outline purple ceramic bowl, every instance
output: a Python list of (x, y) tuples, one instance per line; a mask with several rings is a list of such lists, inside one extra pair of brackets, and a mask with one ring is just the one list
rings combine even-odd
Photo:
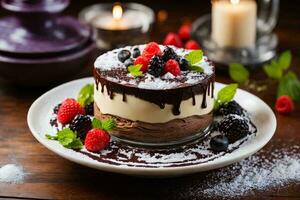
[(65, 81), (80, 73), (83, 69), (87, 67), (86, 64), (90, 61), (94, 60), (96, 55), (96, 47), (95, 42), (91, 40), (83, 47), (81, 49), (71, 53), (49, 57), (41, 58), (33, 58), (11, 57), (3, 55), (0, 55), (0, 79), (16, 84), (28, 86), (42, 86), (49, 85)]

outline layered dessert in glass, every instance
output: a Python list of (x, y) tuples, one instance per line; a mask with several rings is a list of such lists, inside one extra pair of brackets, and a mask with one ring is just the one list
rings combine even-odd
[(111, 136), (123, 141), (137, 144), (154, 145), (160, 145), (177, 144), (189, 141), (200, 137), (206, 134), (212, 121), (212, 114), (214, 103), (213, 95), (215, 74), (214, 67), (202, 53), (200, 50), (189, 50), (168, 46), (159, 45), (153, 42), (144, 45), (130, 46), (110, 51), (98, 57), (95, 62), (94, 67), (95, 88), (94, 89), (94, 107), (95, 117), (101, 119), (112, 117), (117, 122), (117, 128), (110, 132)]

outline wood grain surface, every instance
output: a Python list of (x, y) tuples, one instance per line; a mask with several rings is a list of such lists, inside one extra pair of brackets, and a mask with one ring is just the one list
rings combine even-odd
[[(16, 163), (23, 166), (26, 173), (24, 184), (8, 184), (0, 183), (0, 199), (126, 199), (186, 199), (180, 192), (182, 188), (205, 179), (210, 174), (216, 171), (195, 174), (178, 178), (166, 179), (146, 179), (108, 173), (95, 170), (73, 163), (62, 158), (49, 151), (35, 140), (28, 129), (26, 118), (28, 109), (35, 99), (51, 88), (27, 88), (19, 86), (14, 86), (1, 81), (0, 86), (0, 166), (10, 163)], [(186, 1), (182, 4), (177, 1), (147, 1), (144, 3), (152, 7), (156, 12), (161, 9), (168, 10), (169, 16), (165, 23), (156, 25), (152, 35), (152, 39), (161, 42), (165, 32), (177, 30), (181, 22), (187, 19), (192, 20), (210, 11), (210, 1)], [(300, 8), (299, 1), (281, 1), (281, 13), (276, 32), (279, 38), (279, 50), (291, 49), (293, 53), (293, 69), (300, 77)], [(276, 115), (278, 125), (276, 133), (272, 140), (265, 148), (269, 149), (278, 147), (282, 144), (300, 144), (300, 107), (298, 103), (296, 111), (289, 115)], [(300, 183), (293, 183), (261, 192), (253, 191), (252, 195), (244, 197), (248, 199), (300, 199)], [(252, 91), (266, 102), (273, 108), (275, 99), (276, 84), (271, 84), (267, 91), (259, 93)], [(84, 1), (72, 1), (71, 5), (65, 12), (76, 16), (80, 9), (97, 1), (86, 0)], [(217, 70), (217, 81), (226, 83), (230, 82), (226, 71)], [(256, 70), (251, 76), (259, 79), (264, 77), (261, 70)], [(202, 199), (206, 197), (189, 196), (193, 199)], [(86, 71), (81, 76), (85, 76), (91, 72)], [(0, 16), (8, 13), (0, 11)]]

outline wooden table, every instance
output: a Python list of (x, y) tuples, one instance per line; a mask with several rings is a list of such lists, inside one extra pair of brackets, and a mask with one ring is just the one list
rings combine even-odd
[[(179, 189), (202, 179), (212, 172), (200, 173), (178, 178), (166, 179), (145, 179), (107, 173), (84, 167), (66, 160), (49, 151), (35, 140), (29, 131), (26, 120), (27, 111), (34, 100), (50, 88), (27, 88), (15, 86), (0, 82), (0, 166), (10, 163), (16, 163), (22, 165), (27, 174), (24, 183), (15, 185), (0, 183), (0, 198), (31, 199), (182, 199)], [(300, 77), (300, 8), (297, 4), (290, 1), (282, 1), (280, 20), (276, 30), (280, 43), (279, 50), (291, 49), (294, 55), (293, 68)], [(210, 11), (209, 2), (198, 3), (193, 1), (187, 1), (189, 5), (178, 4), (174, 1), (154, 2), (149, 1), (147, 4), (156, 10), (165, 9), (170, 13), (166, 24), (156, 25), (153, 35), (153, 40), (161, 41), (166, 31), (175, 31), (182, 21), (186, 19), (193, 19)], [(281, 143), (300, 144), (300, 103), (293, 114), (285, 116), (276, 114), (278, 125), (276, 134), (266, 148), (280, 146)], [(294, 183), (268, 191), (257, 193), (253, 196), (248, 196), (247, 199), (300, 199), (300, 184)], [(275, 93), (275, 86), (271, 86), (267, 91), (255, 94), (264, 100), (272, 107), (274, 107)], [(82, 7), (92, 3), (92, 1), (87, 0), (78, 2), (73, 1), (66, 13), (76, 14)], [(230, 83), (226, 73), (217, 71), (217, 81)], [(262, 74), (259, 70), (255, 75)], [(197, 200), (202, 197), (193, 197)]]

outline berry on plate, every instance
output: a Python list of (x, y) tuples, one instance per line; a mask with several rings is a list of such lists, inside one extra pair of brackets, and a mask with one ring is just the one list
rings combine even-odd
[(84, 144), (86, 149), (91, 152), (98, 152), (102, 150), (108, 146), (110, 139), (110, 138), (109, 134), (105, 131), (100, 129), (94, 128), (87, 133)]
[(169, 72), (175, 76), (179, 76), (181, 72), (178, 62), (175, 60), (171, 59), (166, 62), (164, 70), (166, 73)]
[(228, 138), (229, 142), (229, 143), (233, 143), (247, 136), (249, 132), (249, 128), (248, 121), (244, 118), (234, 114), (232, 114), (225, 116), (218, 124), (218, 130)]
[(220, 114), (224, 116), (231, 114), (235, 114), (241, 116), (243, 116), (245, 112), (243, 108), (234, 100), (232, 101), (231, 101), (226, 104), (221, 105), (217, 113), (218, 114)]
[(149, 63), (147, 59), (145, 58), (146, 57), (140, 56), (139, 57), (138, 56), (134, 62), (134, 66), (135, 65), (141, 64), (142, 66), (140, 70), (144, 73), (148, 70), (148, 63)]
[(185, 40), (185, 41), (190, 39), (190, 37), (191, 25), (189, 24), (184, 24), (179, 28), (178, 33), (179, 37), (183, 40)]
[(67, 124), (68, 123), (74, 119), (76, 115), (81, 114), (85, 114), (85, 111), (83, 107), (74, 99), (69, 98), (65, 100), (59, 108), (57, 115), (57, 118), (59, 122), (63, 124)]
[(168, 33), (165, 38), (164, 41), (164, 45), (171, 45), (175, 46), (179, 48), (182, 48), (183, 46), (183, 44), (181, 40), (177, 34), (172, 32), (170, 33)]
[(152, 57), (156, 55), (161, 56), (162, 53), (159, 46), (156, 42), (152, 42), (148, 43), (142, 53), (142, 56), (145, 58), (149, 61)]
[(194, 40), (190, 40), (186, 42), (185, 47), (186, 49), (195, 50), (200, 49), (200, 45)]
[(85, 115), (77, 115), (71, 122), (69, 127), (72, 131), (76, 132), (77, 136), (78, 137), (82, 140), (84, 140), (88, 131), (92, 129), (92, 122), (89, 116)]
[(287, 114), (293, 111), (294, 109), (294, 103), (293, 101), (289, 96), (285, 95), (284, 96), (280, 96), (276, 101), (275, 108), (277, 112), (283, 114)]
[(218, 136), (214, 136), (210, 141), (210, 146), (212, 150), (218, 152), (222, 151), (226, 151), (228, 147), (229, 143), (228, 138), (222, 135), (216, 135)]

